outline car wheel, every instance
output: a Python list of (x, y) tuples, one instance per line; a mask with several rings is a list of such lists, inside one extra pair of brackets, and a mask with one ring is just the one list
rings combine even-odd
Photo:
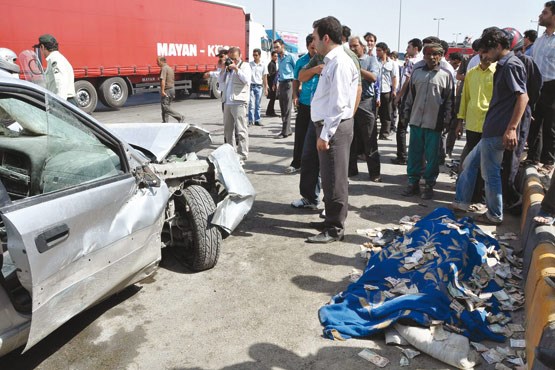
[(217, 226), (211, 224), (211, 220), (216, 207), (211, 195), (202, 186), (196, 185), (190, 185), (182, 191), (182, 195), (175, 198), (176, 213), (182, 218), (186, 218), (186, 220), (181, 219), (179, 223), (188, 224), (187, 231), (188, 236), (183, 234), (183, 241), (186, 252), (186, 261), (190, 268), (195, 271), (200, 271), (210, 269), (216, 265), (219, 255), (222, 238), (221, 232)]
[(109, 78), (102, 82), (99, 89), (99, 97), (102, 103), (107, 106), (113, 108), (117, 108), (122, 107), (125, 103), (127, 99), (128, 95), (128, 87), (124, 79), (117, 77), (112, 77), (114, 78)]
[(95, 87), (89, 82), (85, 80), (80, 80), (75, 82), (75, 99), (79, 108), (80, 108), (87, 113), (92, 113), (96, 108), (98, 100), (98, 96)]

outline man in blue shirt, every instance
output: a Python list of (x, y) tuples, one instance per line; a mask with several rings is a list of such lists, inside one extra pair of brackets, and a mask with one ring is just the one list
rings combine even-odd
[(317, 86), (319, 76), (317, 74), (307, 81), (302, 83), (302, 88), (299, 79), (299, 72), (310, 60), (317, 52), (313, 43), (313, 37), (310, 33), (306, 38), (306, 44), (308, 52), (299, 59), (296, 63), (294, 73), (293, 90), (293, 105), (298, 107), (295, 123), (295, 133), (293, 159), (290, 166), (285, 171), (285, 173), (294, 173), (300, 170), (301, 164), (301, 157), (305, 140), (307, 129), (310, 122), (310, 103)]
[(484, 121), (482, 137), (479, 143), (468, 155), (463, 164), (463, 170), (458, 179), (455, 200), (452, 205), (454, 209), (467, 211), (472, 197), (473, 188), (480, 168), (485, 184), (487, 212), (477, 218), (477, 221), (489, 224), (500, 225), (503, 219), (503, 202), (501, 173), (501, 165), (505, 149), (512, 151), (516, 148), (518, 140), (517, 129), (524, 113), (529, 99), (526, 86), (527, 76), (524, 64), (510, 50), (509, 38), (507, 33), (496, 27), (485, 29), (480, 42), (480, 51), (481, 57), (498, 63), (494, 77), (493, 95)]
[(357, 159), (357, 148), (360, 147), (364, 153), (367, 164), (370, 181), (381, 182), (380, 171), (380, 158), (378, 150), (378, 142), (377, 138), (378, 134), (376, 127), (376, 121), (374, 112), (375, 108), (375, 96), (374, 85), (380, 70), (380, 67), (376, 58), (365, 53), (363, 44), (359, 36), (354, 36), (349, 38), (349, 47), (358, 58), (361, 66), (362, 88), (361, 100), (354, 117), (354, 133), (353, 140), (351, 144), (349, 162), (349, 176), (354, 176), (358, 174)]
[(292, 83), (294, 79), (294, 72), (296, 60), (292, 55), (286, 52), (283, 40), (279, 39), (274, 42), (274, 49), (278, 54), (278, 79), (279, 99), (282, 122), (282, 132), (275, 138), (285, 138), (291, 135), (291, 119), (292, 97)]

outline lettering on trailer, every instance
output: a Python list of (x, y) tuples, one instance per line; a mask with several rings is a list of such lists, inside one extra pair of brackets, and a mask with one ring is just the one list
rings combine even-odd
[(216, 44), (218, 45), (208, 45), (208, 56), (210, 57), (214, 57), (217, 55), (219, 48), (228, 49), (231, 47), (227, 45)]
[(168, 43), (157, 43), (157, 56), (197, 56), (197, 44), (190, 44)]

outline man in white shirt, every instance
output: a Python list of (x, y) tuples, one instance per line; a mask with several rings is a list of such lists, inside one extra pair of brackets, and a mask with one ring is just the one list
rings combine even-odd
[(246, 119), (247, 113), (247, 109), (250, 93), (251, 71), (250, 65), (241, 60), (241, 50), (237, 47), (231, 47), (228, 52), (228, 59), (225, 63), (225, 70), (222, 70), (218, 78), (220, 88), (222, 89), (222, 101), (224, 105), (224, 137), (226, 142), (235, 148), (242, 164), (248, 158), (248, 132)]
[(254, 60), (249, 62), (252, 72), (250, 90), (250, 97), (248, 115), (248, 121), (249, 125), (261, 126), (261, 109), (260, 105), (262, 97), (262, 94), (266, 95), (268, 94), (267, 79), (268, 72), (267, 65), (260, 60), (261, 50), (257, 48), (253, 50), (253, 56)]
[(387, 140), (391, 130), (392, 122), (393, 101), (396, 97), (397, 91), (399, 70), (397, 64), (387, 56), (389, 49), (386, 43), (381, 42), (376, 45), (376, 55), (381, 68), (378, 77), (380, 85), (380, 101), (378, 111), (381, 124), (379, 135), (379, 140)]
[(535, 40), (532, 56), (540, 71), (543, 79), (543, 83), (540, 94), (540, 98), (536, 104), (533, 116), (534, 116), (530, 129), (528, 141), (529, 147), (528, 156), (528, 160), (535, 163), (539, 162), (544, 165), (540, 172), (549, 173), (553, 170), (555, 163), (555, 49), (555, 1), (549, 1), (544, 4), (544, 8), (538, 19), (539, 25), (545, 27), (545, 31), (542, 36)]
[(57, 40), (51, 34), (44, 34), (39, 37), (39, 43), (33, 46), (36, 48), (40, 48), (40, 52), (45, 56), (47, 63), (47, 67), (45, 71), (46, 84), (46, 88), (54, 93), (76, 105), (75, 99), (74, 74), (73, 68), (69, 62), (58, 50), (59, 46)]
[(335, 17), (329, 16), (318, 20), (313, 23), (314, 30), (313, 35), (318, 54), (324, 56), (325, 65), (322, 71), (319, 81), (311, 106), (311, 117), (316, 127), (317, 145), (322, 183), (325, 201), (325, 221), (309, 224), (313, 227), (322, 232), (307, 239), (308, 243), (327, 243), (344, 239), (344, 226), (348, 208), (348, 173), (349, 151), (353, 136), (353, 118), (359, 86), (359, 72), (354, 62), (341, 45), (342, 25)]

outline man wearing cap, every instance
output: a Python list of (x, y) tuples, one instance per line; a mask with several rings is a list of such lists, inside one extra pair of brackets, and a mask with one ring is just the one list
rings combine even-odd
[(224, 104), (224, 137), (226, 142), (235, 148), (241, 162), (242, 163), (247, 160), (248, 154), (247, 106), (250, 98), (251, 68), (249, 64), (242, 61), (240, 48), (236, 47), (231, 47), (228, 52), (228, 59), (225, 68), (219, 75), (219, 84), (222, 91), (222, 101)]
[(74, 73), (72, 66), (68, 61), (58, 50), (59, 45), (56, 39), (51, 34), (44, 34), (39, 37), (39, 43), (34, 45), (34, 49), (39, 48), (41, 53), (45, 56), (47, 63), (47, 67), (45, 72), (46, 82), (46, 88), (64, 99), (76, 104), (75, 100)]
[(168, 122), (168, 116), (175, 118), (179, 122), (184, 122), (184, 116), (171, 108), (171, 104), (175, 97), (175, 81), (174, 72), (172, 68), (168, 66), (167, 62), (165, 57), (157, 57), (157, 65), (161, 68), (160, 75), (160, 91), (161, 99), (162, 121), (164, 123)]
[(415, 68), (411, 74), (406, 101), (403, 109), (404, 119), (410, 127), (410, 132), (407, 167), (409, 182), (407, 189), (403, 192), (404, 196), (420, 195), (420, 187), (419, 182), (421, 177), (425, 178), (426, 186), (420, 198), (430, 200), (433, 196), (433, 191), (439, 171), (439, 154), (441, 131), (450, 123), (453, 100), (454, 79), (452, 75), (440, 66), (440, 62), (443, 57), (443, 49), (440, 43), (431, 43), (424, 45), (424, 66)]

